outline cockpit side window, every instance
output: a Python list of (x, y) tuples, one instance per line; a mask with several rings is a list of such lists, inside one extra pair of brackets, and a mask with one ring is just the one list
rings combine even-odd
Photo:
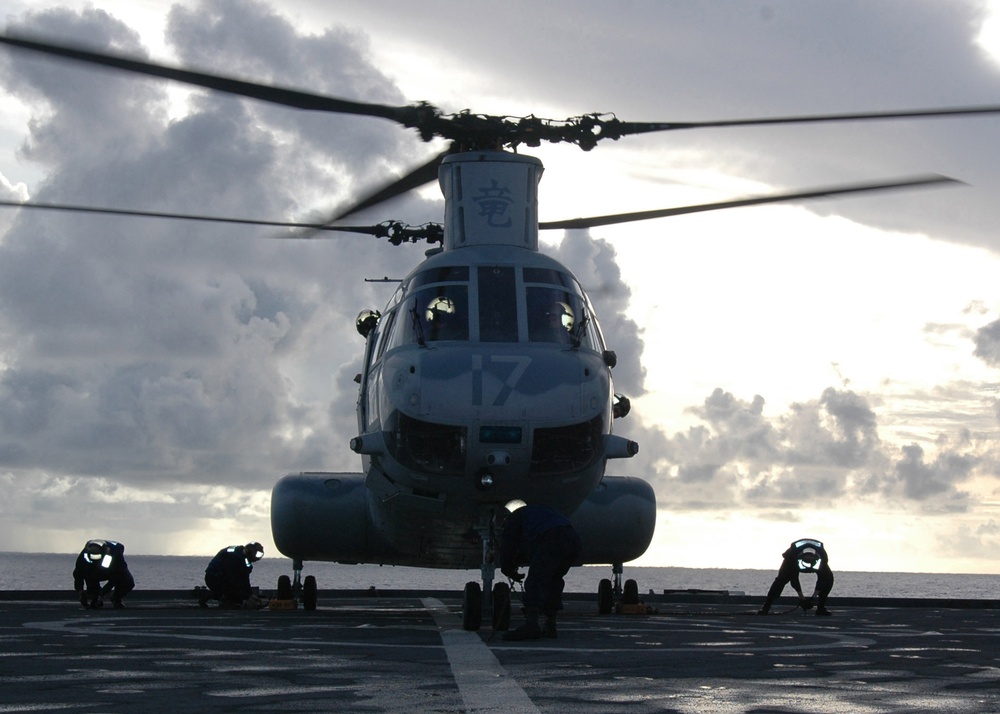
[(588, 297), (580, 291), (583, 295), (581, 308), (584, 312), (584, 333), (581, 341), (600, 353), (607, 348), (596, 314)]
[(372, 361), (377, 362), (381, 357), (386, 348), (388, 341), (388, 335), (391, 334), (393, 324), (396, 313), (395, 311), (391, 311), (381, 317), (376, 329), (377, 331), (375, 337), (377, 341), (374, 349), (372, 352)]

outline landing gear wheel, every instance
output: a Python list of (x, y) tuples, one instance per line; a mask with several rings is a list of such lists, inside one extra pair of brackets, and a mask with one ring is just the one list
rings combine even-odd
[(482, 590), (480, 584), (471, 580), (465, 586), (463, 594), (462, 613), (463, 611), (463, 629), (467, 631), (476, 631), (480, 629), (482, 618)]
[(610, 579), (603, 579), (599, 581), (598, 596), (598, 610), (599, 614), (611, 614), (613, 606), (613, 597), (612, 584)]
[(509, 630), (511, 613), (511, 595), (510, 586), (506, 583), (501, 582), (495, 584), (492, 591), (493, 603), (492, 626), (494, 630), (505, 631)]
[(305, 577), (303, 584), (302, 601), (303, 608), (308, 611), (316, 610), (317, 604), (317, 584), (315, 576), (310, 575)]
[(292, 594), (291, 581), (289, 575), (282, 575), (278, 577), (276, 598), (279, 600), (292, 600)]
[(623, 592), (623, 604), (634, 605), (639, 603), (639, 599), (637, 581), (630, 579), (625, 581)]

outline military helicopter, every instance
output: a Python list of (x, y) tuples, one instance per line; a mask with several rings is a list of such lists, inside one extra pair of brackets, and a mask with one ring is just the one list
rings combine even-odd
[[(539, 250), (539, 230), (579, 229), (740, 206), (950, 183), (953, 179), (934, 175), (830, 187), (716, 203), (539, 223), (537, 191), (543, 164), (517, 149), (564, 141), (589, 151), (602, 140), (681, 129), (999, 113), (997, 106), (699, 122), (625, 122), (612, 115), (590, 114), (563, 120), (443, 112), (429, 103), (393, 106), (352, 101), (155, 64), (34, 39), (0, 36), (0, 43), (15, 48), (176, 81), (293, 108), (382, 118), (417, 131), (424, 141), (442, 137), (450, 148), (323, 223), (308, 224), (45, 203), (9, 204), (28, 209), (76, 211), (365, 233), (396, 244), (425, 241), (431, 245), (424, 260), (402, 279), (385, 308), (362, 310), (355, 324), (365, 343), (362, 371), (358, 374), (357, 431), (349, 447), (362, 458), (361, 473), (296, 473), (281, 477), (272, 490), (271, 521), (275, 545), (293, 561), (293, 582), (279, 583), (279, 589), (298, 591), (307, 610), (316, 608), (317, 586), (314, 576), (301, 577), (305, 561), (385, 564), (454, 569), (480, 568), (481, 580), (467, 583), (463, 599), (463, 627), (479, 629), (485, 608), (492, 608), (493, 628), (505, 629), (509, 621), (510, 585), (494, 582), (493, 556), (502, 519), (519, 503), (546, 503), (568, 514), (585, 542), (580, 564), (611, 564), (613, 575), (598, 584), (598, 611), (610, 612), (615, 604), (638, 602), (637, 582), (623, 579), (623, 564), (642, 556), (652, 539), (657, 507), (652, 487), (642, 479), (607, 474), (608, 460), (634, 457), (639, 445), (615, 432), (616, 420), (629, 414), (628, 398), (614, 391), (615, 353), (606, 345), (593, 306), (579, 281), (566, 267)], [(393, 220), (371, 226), (346, 226), (343, 219), (436, 179), (445, 197), (444, 223), (413, 227)]]

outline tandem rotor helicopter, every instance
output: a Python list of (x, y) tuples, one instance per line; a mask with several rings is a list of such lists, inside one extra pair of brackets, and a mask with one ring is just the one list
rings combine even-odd
[[(642, 556), (652, 539), (656, 516), (655, 494), (647, 481), (606, 474), (609, 460), (634, 457), (640, 446), (615, 432), (616, 421), (629, 413), (628, 398), (614, 391), (615, 353), (606, 345), (592, 305), (578, 279), (562, 264), (539, 251), (539, 230), (578, 229), (733, 207), (954, 182), (936, 175), (837, 186), (709, 204), (539, 223), (537, 189), (543, 168), (539, 160), (516, 150), (551, 143), (573, 143), (588, 152), (603, 140), (681, 129), (949, 116), (1000, 113), (999, 106), (693, 122), (624, 122), (612, 115), (590, 114), (559, 121), (538, 118), (482, 115), (466, 111), (448, 115), (428, 103), (394, 106), (353, 101), (166, 66), (31, 38), (0, 35), (4, 46), (165, 79), (297, 109), (381, 118), (415, 130), (425, 142), (439, 137), (450, 142), (448, 150), (344, 210), (328, 222), (308, 224), (44, 203), (3, 203), (14, 207), (262, 225), (370, 234), (396, 244), (427, 241), (426, 258), (403, 279), (383, 310), (363, 310), (356, 321), (365, 344), (357, 401), (357, 430), (349, 446), (362, 459), (361, 473), (297, 473), (281, 477), (272, 490), (271, 521), (274, 543), (293, 563), (294, 588), (307, 610), (316, 608), (317, 580), (301, 574), (306, 561), (383, 564), (452, 569), (480, 569), (481, 581), (466, 584), (463, 601), (463, 627), (478, 630), (486, 608), (492, 608), (493, 628), (506, 629), (509, 622), (510, 585), (494, 581), (493, 553), (504, 516), (519, 503), (545, 503), (567, 513), (585, 541), (580, 564), (612, 565), (612, 577), (599, 580), (598, 611), (610, 612), (616, 602), (638, 602), (636, 581), (622, 581), (623, 564)], [(343, 226), (342, 219), (437, 179), (445, 198), (444, 223), (415, 226), (391, 220), (372, 226)]]

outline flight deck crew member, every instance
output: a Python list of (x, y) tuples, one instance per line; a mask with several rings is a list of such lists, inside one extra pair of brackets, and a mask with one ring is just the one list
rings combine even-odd
[(259, 542), (252, 542), (245, 545), (230, 546), (219, 551), (209, 564), (205, 572), (205, 581), (213, 598), (220, 601), (220, 607), (229, 608), (240, 608), (245, 606), (254, 594), (250, 582), (250, 574), (253, 569), (253, 563), (258, 561), (263, 555), (263, 548)]
[[(783, 562), (775, 579), (758, 614), (766, 615), (775, 599), (779, 597), (786, 584), (791, 583), (799, 598), (800, 604), (804, 611), (812, 607), (816, 599), (816, 615), (823, 616), (832, 614), (826, 609), (825, 604), (834, 582), (834, 576), (829, 566), (828, 557), (822, 542), (811, 539), (802, 539), (792, 543), (788, 549), (782, 554)], [(817, 577), (813, 594), (808, 598), (804, 598), (799, 579), (799, 573), (816, 573)]]
[[(579, 560), (583, 541), (568, 519), (555, 509), (543, 505), (533, 504), (521, 507), (508, 516), (502, 530), (498, 560), (502, 573), (513, 580), (520, 582), (523, 577), (518, 570), (520, 565), (528, 564), (528, 572), (524, 584), (525, 624), (504, 634), (504, 640), (520, 640), (557, 637), (556, 614), (561, 609), (565, 574)], [(539, 616), (544, 613), (546, 619), (544, 629), (539, 625)]]
[[(124, 557), (125, 546), (117, 541), (95, 539), (87, 542), (77, 559), (73, 573), (74, 587), (83, 606), (95, 609), (103, 607), (103, 597), (111, 592), (114, 608), (124, 608), (123, 599), (134, 587), (135, 583)], [(100, 585), (106, 580), (105, 586)]]

